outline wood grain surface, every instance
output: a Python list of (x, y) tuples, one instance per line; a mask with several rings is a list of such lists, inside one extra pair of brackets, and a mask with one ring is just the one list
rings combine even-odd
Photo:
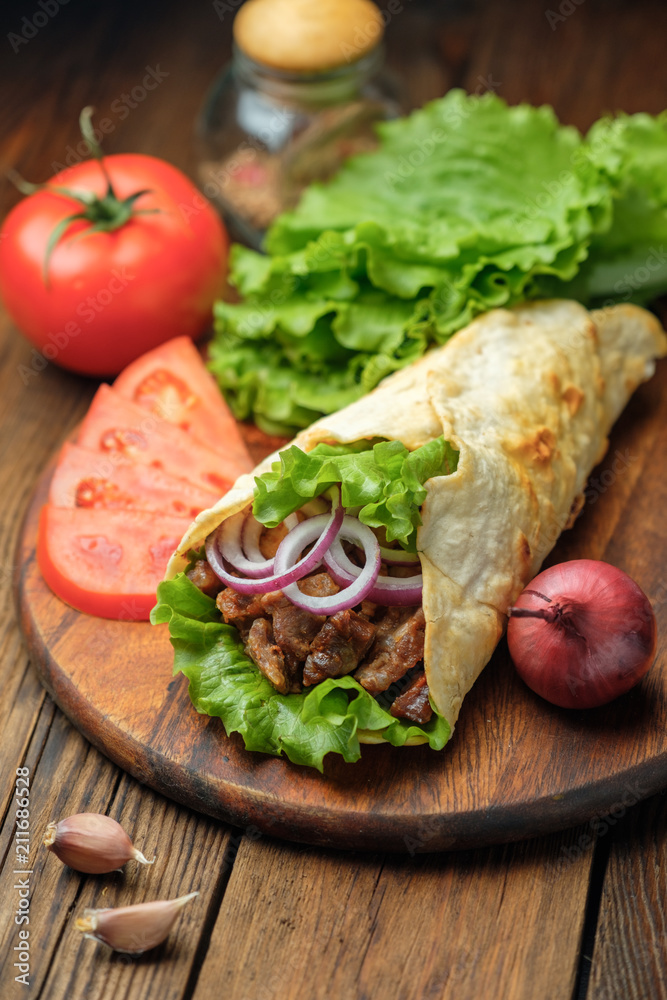
[[(621, 804), (595, 823), (519, 844), (448, 854), (393, 857), (298, 847), (199, 815), (174, 804), (123, 773), (87, 743), (55, 707), (29, 664), (10, 597), (15, 547), (24, 512), (48, 458), (84, 414), (96, 385), (49, 365), (25, 384), (18, 371), (34, 361), (30, 347), (0, 314), (0, 751), (0, 997), (58, 1000), (206, 1000), (223, 995), (230, 1000), (287, 1000), (291, 998), (474, 1000), (620, 1000), (665, 997), (665, 856), (667, 813), (663, 794), (637, 805)], [(233, 1), (226, 5), (128, 0), (102, 5), (72, 0), (15, 53), (6, 38), (39, 8), (27, 0), (3, 5), (0, 68), (0, 170), (12, 165), (32, 180), (45, 179), (78, 141), (76, 122), (81, 106), (92, 102), (102, 114), (140, 82), (149, 64), (170, 73), (161, 86), (116, 123), (105, 143), (109, 153), (134, 150), (163, 156), (189, 172), (193, 169), (192, 123), (208, 86), (228, 57)], [(562, 120), (585, 128), (606, 109), (660, 111), (667, 103), (667, 62), (663, 57), (667, 12), (661, 0), (584, 0), (551, 27), (545, 13), (560, 3), (405, 0), (386, 29), (390, 62), (404, 74), (414, 104), (461, 84), (472, 92), (488, 81), (509, 101), (552, 102)], [(126, 874), (88, 878), (68, 871), (39, 846), (48, 820), (85, 809), (98, 809), (120, 818), (137, 844), (159, 855), (150, 871), (127, 866)], [(196, 890), (201, 893), (163, 947), (130, 961), (80, 937), (73, 924), (85, 904), (126, 903)], [(605, 531), (587, 542), (592, 552), (606, 551), (641, 576), (647, 547), (664, 543), (664, 532), (645, 529), (653, 517), (637, 487), (639, 470), (634, 465), (597, 501), (606, 506)], [(24, 765), (31, 770), (31, 986), (14, 983), (17, 895), (13, 870), (15, 768)], [(664, 452), (657, 451), (640, 472), (662, 483)], [(3, 214), (20, 196), (6, 183), (0, 189)]]
[[(453, 738), (442, 753), (421, 747), (365, 746), (359, 763), (349, 764), (330, 754), (323, 773), (266, 755), (246, 752), (239, 736), (226, 737), (220, 721), (199, 715), (190, 704), (185, 677), (170, 678), (173, 658), (166, 625), (156, 628), (145, 622), (109, 621), (76, 612), (54, 596), (40, 576), (35, 554), (38, 517), (47, 495), (50, 476), (48, 469), (31, 503), (19, 542), (16, 583), (19, 614), (31, 659), (47, 689), (79, 730), (97, 747), (133, 776), (177, 801), (237, 825), (251, 825), (263, 833), (327, 847), (418, 853), (483, 846), (561, 829), (607, 812), (629, 795), (635, 803), (667, 785), (667, 644), (660, 638), (654, 665), (640, 686), (607, 707), (582, 713), (556, 709), (535, 695), (516, 677), (504, 641), (465, 701)], [(549, 562), (582, 557), (607, 558), (631, 574), (655, 605), (659, 636), (667, 635), (667, 603), (660, 584), (667, 555), (667, 538), (660, 542), (667, 489), (661, 458), (667, 458), (667, 363), (661, 363), (653, 380), (640, 389), (614, 429), (605, 461), (591, 474), (588, 502), (573, 534), (552, 552)], [(257, 460), (275, 446), (256, 435), (253, 442)], [(614, 489), (626, 478), (631, 487)]]

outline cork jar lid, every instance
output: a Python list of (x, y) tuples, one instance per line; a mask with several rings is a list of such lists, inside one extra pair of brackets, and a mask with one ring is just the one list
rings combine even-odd
[(371, 0), (246, 0), (236, 16), (234, 23), (234, 38), (239, 48), (254, 61), (285, 72), (314, 73), (354, 62), (374, 48), (382, 37), (384, 24), (380, 11)]

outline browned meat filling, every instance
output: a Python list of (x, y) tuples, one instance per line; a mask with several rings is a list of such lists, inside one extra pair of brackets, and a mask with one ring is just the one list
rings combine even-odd
[(289, 694), (291, 687), (291, 679), (285, 663), (282, 649), (274, 641), (271, 624), (267, 618), (257, 618), (250, 628), (246, 642), (246, 649), (262, 673), (281, 694)]
[[(238, 629), (248, 654), (279, 693), (297, 692), (330, 677), (338, 677), (352, 673), (362, 686), (374, 696), (387, 691), (386, 697), (393, 695), (393, 686), (423, 660), (425, 622), (422, 608), (381, 607), (365, 600), (357, 609), (348, 609), (329, 616), (316, 615), (296, 607), (279, 591), (255, 595), (243, 595), (230, 588), (223, 588), (217, 595), (216, 602), (224, 621)], [(425, 675), (422, 671), (392, 703), (391, 714), (417, 722), (427, 722), (432, 716)], [(330, 596), (340, 590), (327, 572), (312, 574), (298, 582), (299, 589), (311, 596)], [(188, 574), (193, 583), (212, 597), (220, 585), (205, 561), (199, 561)]]
[(390, 708), (390, 715), (400, 718), (405, 718), (422, 724), (429, 722), (433, 714), (429, 699), (429, 692), (425, 674), (422, 670), (410, 684), (407, 689), (394, 700)]
[(259, 543), (259, 548), (261, 553), (265, 559), (270, 559), (275, 557), (278, 547), (288, 532), (287, 528), (282, 524), (274, 528), (266, 528), (262, 531)]
[(187, 571), (186, 575), (196, 587), (209, 597), (215, 598), (222, 588), (223, 585), (206, 560), (197, 560), (193, 567)]
[[(376, 694), (385, 690), (423, 659), (424, 647), (425, 621), (422, 608), (416, 609), (390, 608), (378, 627), (376, 640), (368, 658), (355, 673), (355, 677), (363, 687), (371, 693)], [(406, 612), (410, 615), (405, 619)]]
[(352, 672), (357, 666), (360, 660), (371, 644), (375, 635), (376, 627), (349, 608), (330, 616), (311, 643), (309, 655), (304, 666), (303, 679), (304, 685), (315, 684), (329, 677), (338, 677)]
[[(290, 664), (296, 667), (307, 659), (310, 652), (310, 645), (326, 621), (326, 616), (315, 615), (297, 607), (283, 595), (281, 590), (264, 595), (261, 602), (264, 612), (271, 615), (276, 642), (281, 646)], [(310, 596), (330, 596), (338, 592), (339, 588), (328, 573), (321, 573), (301, 580), (298, 585), (301, 591)]]
[(249, 629), (256, 618), (265, 616), (261, 601), (262, 595), (243, 595), (230, 588), (226, 588), (217, 595), (216, 604), (222, 615), (223, 619), (226, 623), (237, 627), (245, 639)]

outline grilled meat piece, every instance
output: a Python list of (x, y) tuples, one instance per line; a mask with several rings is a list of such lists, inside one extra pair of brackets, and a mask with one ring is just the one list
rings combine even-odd
[(433, 712), (429, 700), (429, 691), (425, 673), (421, 671), (415, 678), (406, 690), (396, 698), (390, 708), (390, 715), (399, 718), (405, 718), (411, 721), (422, 724), (427, 723), (431, 719)]
[(250, 627), (254, 618), (266, 616), (260, 600), (262, 595), (242, 595), (231, 588), (227, 587), (217, 595), (216, 604), (226, 623), (239, 627), (242, 633)]
[[(394, 649), (394, 633), (397, 628), (409, 619), (416, 609), (415, 607), (392, 606), (384, 608), (376, 606), (376, 615), (380, 615), (380, 619), (375, 621), (377, 628), (374, 642), (370, 649), (368, 660), (375, 658), (382, 650)], [(363, 663), (357, 672), (356, 679), (359, 679), (358, 674), (365, 668)], [(388, 699), (385, 707), (389, 707), (392, 699)]]
[(275, 557), (278, 547), (288, 532), (287, 528), (282, 524), (274, 528), (265, 528), (261, 533), (259, 544), (259, 548), (262, 555), (265, 559), (270, 559)]
[(390, 608), (385, 617), (378, 627), (378, 635), (368, 658), (355, 673), (355, 677), (364, 688), (373, 695), (385, 690), (423, 659), (424, 649), (425, 620), (422, 608), (418, 607), (407, 619), (398, 624), (401, 616), (395, 612), (406, 612), (401, 608)]
[(322, 572), (305, 577), (298, 581), (297, 586), (306, 596), (321, 597), (331, 596), (339, 592), (340, 589), (328, 572)]
[(391, 641), (391, 638), (396, 629), (410, 618), (418, 607), (390, 606), (384, 610), (384, 614), (378, 624), (378, 628), (376, 636), (376, 645), (374, 649), (378, 648), (380, 643), (386, 643), (387, 640)]
[[(286, 537), (289, 532), (287, 527), (282, 523), (273, 528), (263, 528), (259, 538), (259, 549), (262, 555), (266, 559), (274, 558), (282, 540)], [(296, 516), (299, 521), (303, 520), (304, 516), (301, 512), (297, 512)]]
[(308, 655), (311, 641), (320, 630), (327, 617), (314, 615), (293, 605), (279, 590), (263, 596), (262, 605), (265, 611), (272, 619), (275, 639), (282, 649), (287, 659), (295, 664), (304, 661)]
[[(228, 587), (217, 594), (216, 602), (225, 622), (238, 627), (248, 654), (279, 693), (284, 694), (301, 690), (301, 673), (304, 685), (310, 686), (330, 677), (340, 677), (356, 670), (355, 677), (372, 695), (385, 691), (423, 659), (425, 623), (422, 608), (389, 607), (377, 625), (368, 619), (383, 611), (371, 602), (363, 602), (359, 612), (348, 609), (328, 617), (297, 608), (280, 590), (262, 595), (243, 595)], [(417, 714), (427, 721), (431, 714), (425, 678), (423, 683), (411, 682), (407, 690), (394, 701), (391, 710), (393, 714), (418, 721)], [(310, 596), (331, 596), (340, 589), (327, 572), (312, 574), (297, 583), (301, 591)], [(209, 583), (210, 568), (204, 561), (193, 568), (204, 586)], [(366, 661), (358, 665), (368, 653)]]
[(186, 572), (186, 575), (195, 586), (208, 596), (212, 598), (216, 598), (218, 594), (223, 588), (223, 584), (213, 571), (207, 561), (203, 559), (197, 560), (192, 568)]
[(322, 627), (311, 643), (311, 651), (304, 666), (303, 679), (304, 685), (311, 685), (330, 677), (338, 677), (352, 672), (370, 646), (375, 635), (376, 627), (352, 610), (348, 609), (331, 616)]
[(291, 687), (291, 678), (281, 648), (275, 644), (271, 624), (267, 618), (257, 618), (250, 628), (246, 642), (247, 651), (262, 673), (276, 689), (280, 694), (289, 694)]
[(373, 619), (377, 611), (378, 605), (370, 600), (364, 600), (361, 604), (360, 612), (359, 612), (362, 617), (369, 621)]
[[(261, 602), (264, 612), (271, 615), (275, 640), (282, 649), (288, 662), (295, 670), (306, 659), (310, 651), (310, 644), (322, 627), (327, 616), (313, 614), (297, 607), (278, 590), (262, 596)], [(307, 596), (330, 596), (338, 592), (339, 588), (328, 573), (320, 573), (298, 581), (298, 588)]]

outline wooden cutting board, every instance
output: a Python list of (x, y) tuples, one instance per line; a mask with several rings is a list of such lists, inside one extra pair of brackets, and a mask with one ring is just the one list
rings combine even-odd
[[(442, 753), (422, 747), (365, 746), (359, 763), (347, 764), (329, 754), (323, 774), (281, 759), (246, 751), (239, 736), (227, 737), (219, 720), (197, 715), (188, 698), (186, 678), (172, 675), (172, 654), (166, 626), (102, 620), (76, 612), (56, 598), (43, 583), (34, 557), (38, 514), (48, 489), (48, 472), (41, 481), (26, 516), (19, 543), (16, 591), (20, 619), (33, 663), (48, 691), (73, 723), (101, 751), (136, 778), (180, 803), (247, 829), (298, 841), (336, 848), (421, 852), (470, 847), (519, 839), (591, 820), (591, 836), (601, 823), (613, 823), (630, 805), (667, 785), (667, 363), (662, 363), (655, 378), (638, 391), (614, 430), (607, 457), (590, 478), (586, 508), (574, 528), (562, 537), (548, 562), (584, 557), (605, 559), (631, 574), (652, 600), (658, 621), (659, 640), (656, 662), (640, 686), (610, 706), (578, 713), (549, 706), (524, 686), (513, 670), (504, 640), (466, 700), (452, 740)], [(271, 448), (257, 433), (248, 443), (258, 459)]]

